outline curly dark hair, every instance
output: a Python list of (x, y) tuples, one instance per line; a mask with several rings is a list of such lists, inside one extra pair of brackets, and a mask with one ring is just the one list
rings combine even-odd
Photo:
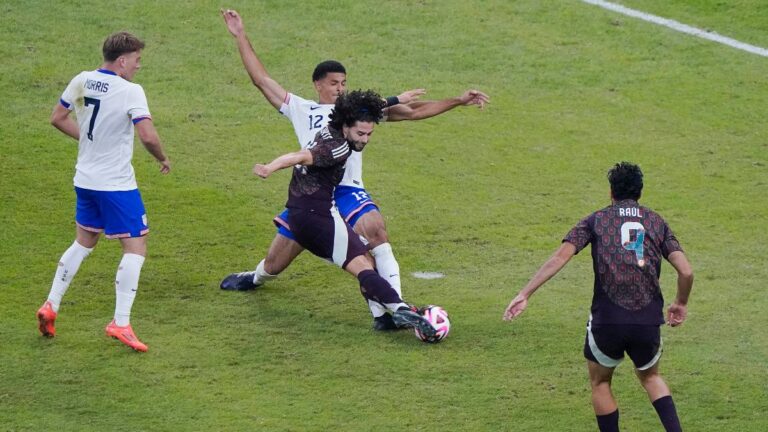
[(349, 93), (341, 94), (336, 100), (335, 105), (329, 117), (330, 119), (329, 125), (336, 130), (341, 130), (343, 126), (352, 127), (357, 121), (366, 122), (373, 122), (378, 123), (383, 116), (383, 109), (386, 105), (386, 101), (378, 94), (371, 90), (356, 90)]
[(627, 199), (639, 200), (643, 186), (643, 174), (639, 166), (625, 161), (614, 165), (608, 172), (607, 176), (611, 187), (612, 196), (616, 201)]

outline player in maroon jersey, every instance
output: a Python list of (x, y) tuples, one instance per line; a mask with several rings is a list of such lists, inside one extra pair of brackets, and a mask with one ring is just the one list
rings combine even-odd
[(611, 381), (615, 367), (622, 361), (625, 351), (635, 365), (637, 375), (667, 431), (680, 431), (681, 427), (669, 389), (659, 373), (659, 360), (662, 350), (660, 327), (664, 322), (663, 308), (664, 302), (659, 284), (662, 257), (667, 259), (677, 271), (677, 296), (667, 311), (667, 323), (673, 327), (682, 324), (687, 314), (687, 304), (693, 281), (692, 269), (676, 238), (662, 217), (651, 210), (638, 204), (643, 185), (643, 175), (638, 165), (622, 162), (614, 166), (608, 173), (611, 190), (612, 204), (584, 218), (567, 234), (558, 250), (542, 266), (528, 283), (511, 302), (504, 313), (504, 320), (512, 320), (526, 309), (529, 297), (542, 285), (561, 270), (574, 255), (590, 244), (595, 278), (594, 291), (583, 354), (587, 360), (592, 392), (592, 401), (600, 431), (618, 431), (618, 408), (611, 392)]
[(294, 166), (286, 206), (289, 210), (289, 220), (290, 228), (300, 245), (319, 257), (330, 260), (359, 279), (361, 292), (367, 301), (375, 301), (391, 311), (394, 322), (400, 327), (415, 327), (429, 335), (434, 335), (435, 329), (427, 320), (402, 300), (396, 290), (376, 272), (366, 255), (367, 249), (358, 236), (339, 214), (333, 203), (333, 191), (343, 177), (346, 161), (353, 151), (361, 152), (368, 142), (376, 124), (382, 117), (382, 111), (386, 103), (377, 93), (370, 91), (352, 91), (338, 97), (330, 117), (330, 123), (317, 134), (313, 142), (304, 149), (281, 156), (266, 165), (258, 164), (254, 166), (254, 174), (266, 178), (277, 170)]

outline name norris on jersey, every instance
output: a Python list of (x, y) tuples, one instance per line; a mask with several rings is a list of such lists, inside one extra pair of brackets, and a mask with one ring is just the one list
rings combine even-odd
[(643, 216), (639, 208), (633, 207), (629, 208), (619, 208), (619, 216), (622, 217), (626, 216), (627, 217), (637, 217), (642, 218)]
[(87, 89), (97, 91), (104, 93), (108, 91), (109, 87), (109, 83), (89, 79), (88, 78), (83, 86)]

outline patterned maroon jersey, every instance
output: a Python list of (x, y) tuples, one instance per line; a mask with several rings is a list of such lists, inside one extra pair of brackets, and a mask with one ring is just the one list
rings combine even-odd
[(313, 209), (323, 211), (331, 211), (334, 190), (343, 177), (346, 161), (352, 151), (342, 133), (342, 132), (327, 126), (315, 135), (314, 141), (306, 147), (313, 155), (313, 164), (309, 166), (295, 166), (289, 188), (289, 195), (286, 208)]
[(633, 200), (628, 199), (615, 203), (584, 218), (562, 240), (574, 244), (577, 253), (591, 243), (594, 274), (594, 292), (591, 310), (593, 324), (632, 324), (655, 325), (663, 324), (663, 299), (659, 283), (662, 258), (667, 259), (670, 253), (682, 250), (676, 238), (661, 216)]

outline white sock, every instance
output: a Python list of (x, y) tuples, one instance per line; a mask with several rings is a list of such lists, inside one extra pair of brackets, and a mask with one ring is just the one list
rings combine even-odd
[(402, 298), (402, 296), (399, 265), (395, 259), (390, 243), (384, 243), (370, 250), (370, 254), (374, 257), (377, 271), (381, 277), (385, 279)]
[(115, 284), (116, 292), (116, 305), (114, 318), (117, 325), (123, 327), (129, 325), (132, 306), (136, 295), (141, 269), (146, 257), (135, 254), (127, 253), (124, 254), (117, 271)]
[(385, 314), (387, 309), (382, 305), (379, 303), (372, 300), (368, 300), (367, 302), (370, 310), (374, 318), (377, 318), (384, 315)]
[(409, 304), (403, 303), (387, 303), (385, 305), (387, 309), (394, 313), (395, 312), (402, 307), (410, 308)]
[(61, 258), (53, 280), (51, 289), (47, 300), (51, 303), (52, 309), (56, 312), (58, 312), (62, 298), (66, 292), (72, 279), (74, 278), (83, 260), (92, 252), (93, 248), (86, 248), (75, 241), (64, 253)]
[(265, 261), (263, 258), (258, 265), (254, 273), (253, 283), (256, 285), (260, 285), (270, 280), (277, 278), (277, 275), (272, 275), (268, 273), (264, 270), (264, 265)]

